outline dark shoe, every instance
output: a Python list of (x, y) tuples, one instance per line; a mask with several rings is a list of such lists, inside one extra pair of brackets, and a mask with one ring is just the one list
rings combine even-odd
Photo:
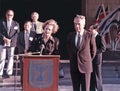
[(5, 79), (11, 77), (7, 74), (3, 75), (3, 78)]

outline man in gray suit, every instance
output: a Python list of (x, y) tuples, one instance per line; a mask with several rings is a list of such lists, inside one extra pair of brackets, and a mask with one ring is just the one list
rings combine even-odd
[(67, 44), (68, 51), (69, 55), (70, 63), (70, 72), (72, 80), (73, 87), (73, 91), (80, 91), (80, 85), (81, 87), (81, 91), (90, 91), (90, 80), (91, 72), (93, 71), (92, 66), (92, 60), (94, 57), (96, 53), (96, 44), (95, 39), (92, 34), (92, 33), (89, 32), (84, 29), (85, 25), (85, 16), (81, 15), (76, 15), (76, 17), (74, 19), (74, 25), (75, 31), (71, 33), (68, 35)]
[(4, 76), (3, 75), (3, 71), (5, 63), (6, 55), (7, 55), (8, 62), (7, 66), (6, 75), (5, 73), (4, 77), (7, 78), (11, 75), (12, 75), (13, 71), (13, 65), (14, 59), (13, 61), (14, 55), (14, 51), (16, 46), (17, 38), (18, 34), (20, 30), (19, 25), (19, 23), (13, 20), (14, 15), (14, 11), (12, 10), (7, 10), (6, 15), (6, 19), (1, 20), (0, 23), (0, 77)]

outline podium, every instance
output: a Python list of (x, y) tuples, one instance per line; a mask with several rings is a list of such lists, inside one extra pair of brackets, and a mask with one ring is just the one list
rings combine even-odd
[(59, 71), (59, 62), (60, 56), (58, 55), (24, 55), (23, 60), (23, 91), (58, 91), (58, 85), (59, 73), (58, 75)]

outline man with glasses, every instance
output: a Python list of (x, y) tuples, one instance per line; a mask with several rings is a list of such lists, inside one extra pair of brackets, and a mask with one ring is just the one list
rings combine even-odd
[[(13, 20), (14, 15), (14, 11), (12, 10), (7, 10), (6, 13), (6, 18), (2, 20), (0, 20), (0, 78), (4, 77), (5, 78), (9, 78), (10, 74), (11, 76), (13, 72), (13, 68), (14, 58), (13, 60), (14, 56), (14, 52), (16, 45), (18, 33), (20, 31), (19, 24), (19, 23)], [(7, 57), (8, 65), (7, 63), (7, 68), (5, 74), (3, 74), (3, 70), (5, 65), (5, 61)]]

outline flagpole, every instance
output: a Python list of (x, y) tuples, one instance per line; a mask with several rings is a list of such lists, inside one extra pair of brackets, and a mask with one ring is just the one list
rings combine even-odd
[(105, 17), (106, 15), (106, 13), (105, 8), (103, 3), (102, 6), (101, 4), (103, 11)]

